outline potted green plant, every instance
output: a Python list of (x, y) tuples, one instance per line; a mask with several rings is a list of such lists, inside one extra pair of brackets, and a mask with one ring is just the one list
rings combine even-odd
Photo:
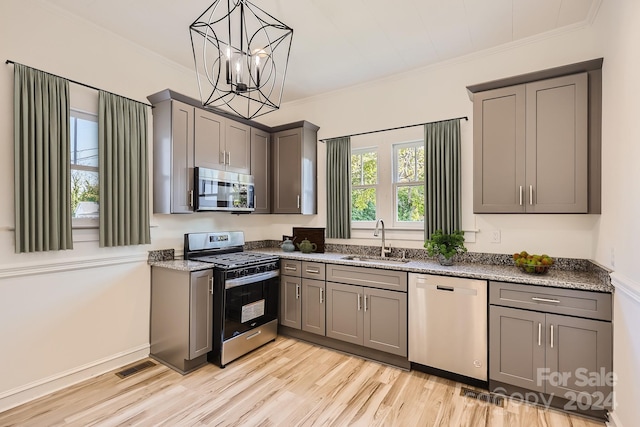
[(468, 251), (464, 245), (464, 233), (461, 231), (455, 231), (450, 234), (446, 234), (441, 230), (435, 230), (432, 234), (430, 239), (425, 242), (424, 246), (429, 256), (433, 257), (437, 256), (441, 265), (453, 265), (453, 258), (456, 254), (460, 254)]

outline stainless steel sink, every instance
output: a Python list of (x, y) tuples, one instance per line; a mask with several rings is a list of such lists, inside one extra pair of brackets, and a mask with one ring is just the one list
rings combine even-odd
[(344, 260), (350, 260), (354, 261), (367, 262), (387, 264), (396, 264), (401, 265), (410, 262), (410, 259), (387, 258), (378, 257), (372, 256), (364, 256), (351, 255), (341, 258)]

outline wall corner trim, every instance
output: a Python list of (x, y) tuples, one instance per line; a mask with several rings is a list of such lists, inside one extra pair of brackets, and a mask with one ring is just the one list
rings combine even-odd
[(623, 275), (615, 272), (610, 274), (612, 283), (614, 286), (615, 292), (621, 292), (633, 299), (638, 303), (640, 303), (640, 283), (634, 281), (634, 280)]

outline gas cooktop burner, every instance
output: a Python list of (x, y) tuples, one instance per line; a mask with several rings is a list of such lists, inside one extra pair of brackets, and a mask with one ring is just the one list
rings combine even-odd
[(226, 268), (232, 268), (246, 266), (261, 263), (274, 261), (278, 259), (278, 257), (271, 255), (255, 253), (239, 252), (232, 253), (229, 253), (216, 255), (212, 255), (200, 257), (198, 256), (190, 258), (197, 261), (212, 263), (219, 267)]

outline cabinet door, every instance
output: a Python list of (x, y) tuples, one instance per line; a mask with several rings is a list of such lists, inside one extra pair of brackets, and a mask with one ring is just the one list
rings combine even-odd
[(588, 213), (588, 78), (587, 73), (573, 75), (526, 84), (527, 137), (526, 170), (526, 190), (527, 212), (546, 213)]
[(273, 213), (301, 213), (301, 206), (302, 164), (301, 160), (302, 128), (295, 129), (278, 132), (273, 135), (273, 203), (272, 205)]
[(505, 213), (524, 212), (525, 152), (525, 85), (520, 85), (478, 93), (474, 95), (474, 213)]
[(496, 306), (490, 306), (490, 334), (489, 338), (490, 374), (490, 379), (535, 391), (544, 392), (544, 383), (541, 376), (545, 365), (545, 314), (541, 313)]
[(231, 172), (249, 174), (250, 172), (250, 145), (251, 127), (232, 120), (226, 120), (225, 144), (226, 160), (226, 170)]
[(302, 279), (302, 330), (324, 336), (325, 334), (325, 281), (309, 279)]
[(213, 283), (213, 277), (212, 270), (205, 270), (191, 273), (190, 284), (190, 308), (189, 351), (190, 360), (213, 350), (212, 349), (213, 301), (212, 297)]
[[(193, 171), (194, 163), (194, 138), (193, 133), (194, 107), (188, 105), (177, 101), (171, 101), (171, 151), (172, 155), (171, 162), (171, 177), (162, 177), (162, 181), (172, 179), (171, 190), (171, 213), (191, 213), (193, 210), (192, 197), (194, 175)], [(159, 188), (166, 188), (160, 184)]]
[[(607, 406), (611, 403), (610, 394), (612, 390), (611, 378), (612, 366), (612, 323), (566, 316), (546, 314), (547, 338), (546, 367), (550, 376), (546, 384), (546, 393), (551, 393), (569, 400), (575, 400), (579, 403), (586, 403), (598, 406)], [(577, 397), (580, 393), (585, 396)]]
[(364, 325), (362, 287), (328, 282), (326, 284), (326, 336), (355, 344), (363, 345), (364, 341)]
[(286, 276), (281, 276), (281, 287), (280, 324), (297, 329), (301, 329), (301, 288), (302, 280), (300, 277)]
[(271, 209), (271, 191), (270, 157), (270, 135), (267, 133), (258, 129), (251, 128), (251, 147), (250, 151), (251, 163), (251, 168), (250, 173), (254, 176), (255, 208), (253, 213), (266, 214), (270, 213)]
[(200, 109), (196, 109), (195, 124), (195, 166), (213, 169), (224, 170), (225, 166), (223, 151), (224, 151), (225, 131), (225, 119), (222, 117), (205, 110)]
[(407, 293), (367, 288), (364, 291), (364, 345), (374, 349), (402, 356), (407, 356)]

